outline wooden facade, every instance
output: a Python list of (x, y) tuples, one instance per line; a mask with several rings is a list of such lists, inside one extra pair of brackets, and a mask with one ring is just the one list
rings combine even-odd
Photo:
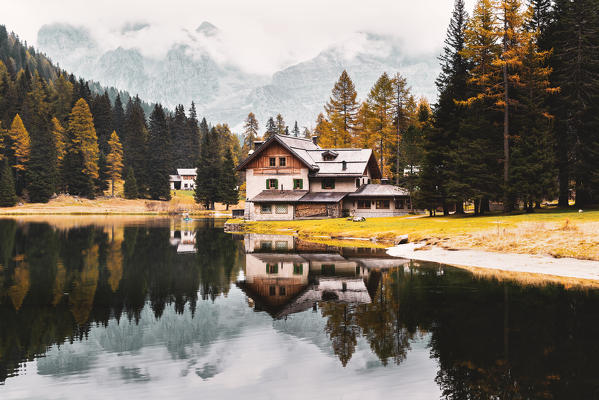
[[(261, 153), (260, 156), (250, 162), (246, 169), (253, 169), (254, 175), (288, 175), (301, 173), (301, 169), (306, 167), (301, 161), (278, 143), (273, 143)], [(271, 158), (275, 158), (275, 166), (271, 166)], [(285, 158), (285, 165), (281, 167), (281, 158)]]

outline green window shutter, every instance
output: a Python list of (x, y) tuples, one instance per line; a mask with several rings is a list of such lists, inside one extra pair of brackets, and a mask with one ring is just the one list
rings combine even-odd
[(266, 189), (267, 189), (271, 188), (269, 186), (269, 181), (270, 180), (266, 179)]
[(321, 188), (324, 189), (325, 189), (325, 182), (323, 179), (321, 182)]
[(278, 189), (278, 179), (275, 179), (274, 181), (275, 185), (275, 189)]
[(299, 179), (299, 188), (300, 190), (303, 189), (303, 179)]
[(331, 179), (331, 188), (334, 189), (335, 189), (335, 180), (333, 179)]

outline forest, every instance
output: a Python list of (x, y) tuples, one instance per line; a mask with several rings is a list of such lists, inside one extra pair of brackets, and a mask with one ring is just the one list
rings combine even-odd
[(149, 105), (138, 97), (77, 78), (53, 65), (47, 57), (21, 41), (13, 32), (9, 34), (4, 26), (0, 26), (0, 159), (1, 163), (0, 184), (0, 206), (13, 206), (21, 199), (33, 202), (47, 202), (56, 194), (61, 193), (92, 198), (109, 193), (114, 196), (115, 183), (124, 181), (124, 195), (128, 198), (170, 199), (169, 175), (177, 168), (193, 168), (201, 156), (200, 145), (204, 142), (215, 176), (222, 165), (229, 168), (230, 184), (227, 193), (220, 186), (217, 200), (237, 204), (237, 183), (234, 171), (240, 152), (239, 143), (226, 124), (213, 126), (204, 119), (199, 120), (193, 102), (187, 112), (182, 104), (173, 111), (166, 110), (159, 104)]

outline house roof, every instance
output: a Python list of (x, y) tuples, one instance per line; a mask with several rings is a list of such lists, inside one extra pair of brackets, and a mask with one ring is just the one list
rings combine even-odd
[(177, 169), (177, 173), (179, 176), (188, 175), (197, 175), (197, 172), (195, 168), (192, 168), (188, 169)]
[[(372, 178), (377, 179), (382, 176), (377, 162), (371, 149), (324, 149), (314, 143), (309, 139), (283, 135), (274, 135), (261, 145), (238, 166), (236, 170), (242, 170), (274, 141), (279, 143), (296, 157), (309, 168), (311, 174), (315, 177), (356, 177), (363, 176), (369, 167)], [(335, 155), (334, 160), (329, 161), (325, 161), (323, 155)]]
[(306, 190), (264, 190), (248, 201), (259, 203), (264, 202), (279, 203), (283, 203), (296, 202), (301, 198), (309, 192)]
[(357, 191), (349, 194), (348, 197), (390, 197), (405, 196), (409, 196), (409, 192), (406, 190), (397, 186), (388, 184), (367, 184), (361, 186)]
[(349, 192), (309, 192), (304, 196), (299, 199), (298, 203), (336, 203), (342, 200)]

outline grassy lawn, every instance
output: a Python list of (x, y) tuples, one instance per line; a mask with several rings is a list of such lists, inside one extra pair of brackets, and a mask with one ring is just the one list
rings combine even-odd
[(363, 222), (354, 222), (343, 219), (288, 221), (246, 222), (246, 231), (257, 233), (272, 233), (291, 234), (296, 233), (302, 238), (319, 241), (332, 239), (341, 240), (348, 238), (373, 238), (388, 245), (398, 236), (407, 234), (411, 242), (425, 240), (429, 243), (451, 248), (479, 248), (493, 251), (538, 254), (548, 254), (560, 257), (573, 257), (599, 260), (599, 211), (578, 212), (569, 210), (542, 210), (531, 214), (493, 215), (480, 217), (468, 216), (435, 217), (419, 216), (411, 216), (384, 218), (371, 218)]

